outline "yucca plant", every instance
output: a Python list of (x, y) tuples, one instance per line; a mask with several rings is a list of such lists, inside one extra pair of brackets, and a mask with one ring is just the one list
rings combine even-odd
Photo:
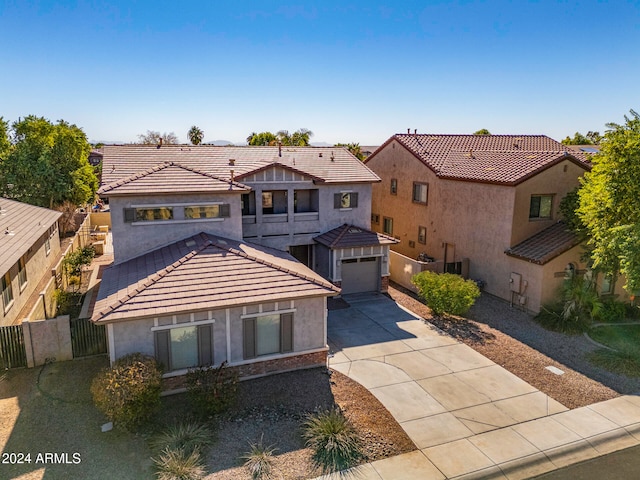
[(157, 475), (159, 480), (200, 480), (205, 474), (205, 469), (202, 463), (199, 450), (197, 449), (188, 454), (184, 449), (173, 449), (165, 448), (158, 458), (153, 460), (158, 470)]
[(250, 450), (241, 458), (245, 460), (244, 465), (249, 471), (254, 480), (268, 479), (271, 478), (271, 474), (273, 459), (273, 454), (276, 450), (272, 445), (268, 446), (264, 446), (263, 441), (263, 437), (261, 436), (260, 440), (254, 443), (250, 443)]
[(334, 408), (329, 410), (308, 415), (303, 424), (303, 437), (306, 441), (306, 446), (313, 450), (313, 461), (316, 466), (321, 468), (323, 473), (336, 472), (353, 466), (364, 457), (359, 436), (353, 426), (338, 408)]
[(192, 422), (175, 424), (151, 440), (151, 445), (154, 450), (161, 451), (166, 449), (171, 450), (183, 449), (188, 455), (197, 449), (200, 450), (208, 445), (212, 444), (213, 433), (207, 426)]

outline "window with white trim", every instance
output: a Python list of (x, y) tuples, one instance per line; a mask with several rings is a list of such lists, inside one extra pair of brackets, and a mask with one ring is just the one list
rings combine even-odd
[(154, 331), (155, 347), (155, 358), (164, 368), (167, 372), (186, 369), (198, 366), (213, 365), (213, 323), (197, 325), (186, 324)]
[(334, 194), (334, 208), (339, 209), (343, 209), (356, 208), (358, 205), (358, 192), (342, 192)]
[(387, 234), (388, 235), (393, 235), (393, 219), (389, 217), (383, 217), (383, 233)]
[(244, 358), (249, 359), (265, 355), (290, 352), (293, 351), (293, 312), (279, 314), (263, 315), (243, 319), (243, 328)]
[(412, 198), (414, 203), (427, 204), (428, 194), (428, 184), (415, 182), (413, 184), (413, 196)]

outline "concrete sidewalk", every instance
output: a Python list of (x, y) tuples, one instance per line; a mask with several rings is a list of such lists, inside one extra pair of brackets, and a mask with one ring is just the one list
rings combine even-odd
[(351, 308), (329, 311), (328, 334), (332, 356), (329, 366), (366, 386), (386, 407), (418, 447), (417, 451), (364, 465), (355, 469), (359, 479), (397, 479), (528, 478), (574, 463), (640, 444), (640, 397), (626, 396), (570, 411), (562, 405), (469, 347), (448, 336), (381, 294), (359, 294), (345, 297)]

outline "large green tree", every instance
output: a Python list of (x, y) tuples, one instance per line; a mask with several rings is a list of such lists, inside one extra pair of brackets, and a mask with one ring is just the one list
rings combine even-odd
[(625, 122), (622, 126), (614, 123), (606, 125), (609, 129), (605, 134), (599, 153), (592, 157), (593, 167), (591, 171), (585, 174), (579, 193), (579, 207), (577, 213), (586, 229), (591, 247), (594, 266), (610, 274), (620, 272), (626, 277), (627, 283), (625, 287), (629, 292), (637, 292), (640, 287), (640, 115), (631, 109), (631, 116), (625, 116)]
[(88, 162), (88, 157), (91, 147), (82, 129), (62, 120), (54, 124), (45, 118), (31, 115), (12, 124), (13, 144), (9, 153), (0, 165), (0, 194), (21, 201), (50, 208), (58, 206), (68, 201), (78, 205), (92, 202), (99, 183), (93, 169)]
[(598, 131), (589, 131), (585, 136), (579, 132), (575, 132), (574, 137), (572, 138), (568, 136), (560, 142), (565, 145), (590, 145), (599, 144), (603, 138)]
[(11, 149), (11, 143), (9, 137), (9, 125), (8, 121), (5, 121), (3, 117), (0, 117), (0, 164), (6, 157), (9, 153)]
[(365, 156), (359, 144), (360, 143), (350, 143), (346, 144), (342, 143), (338, 143), (333, 146), (340, 147), (345, 147), (353, 155), (357, 158), (362, 161), (365, 159)]
[(267, 145), (271, 146), (276, 145), (279, 143), (285, 146), (308, 146), (313, 132), (305, 128), (301, 128), (291, 134), (286, 130), (281, 130), (274, 134), (268, 131), (259, 133), (252, 132), (247, 138), (247, 144), (254, 146), (263, 146)]

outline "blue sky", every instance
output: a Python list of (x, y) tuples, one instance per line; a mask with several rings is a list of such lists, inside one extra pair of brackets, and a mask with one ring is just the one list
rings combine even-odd
[(307, 128), (314, 132), (313, 142), (355, 142), (374, 146), (409, 127), (423, 133), (471, 133), (483, 127), (497, 134), (545, 134), (559, 140), (576, 131), (605, 130), (606, 122), (621, 122), (631, 108), (640, 110), (640, 1), (393, 1), (253, 2), (134, 0), (37, 1), (1, 0), (0, 13), (0, 116), (12, 121), (30, 114), (69, 121), (83, 128), (91, 141), (133, 141), (146, 130), (174, 131), (183, 143), (192, 124), (204, 130), (206, 142), (221, 139), (240, 143), (253, 131)]

